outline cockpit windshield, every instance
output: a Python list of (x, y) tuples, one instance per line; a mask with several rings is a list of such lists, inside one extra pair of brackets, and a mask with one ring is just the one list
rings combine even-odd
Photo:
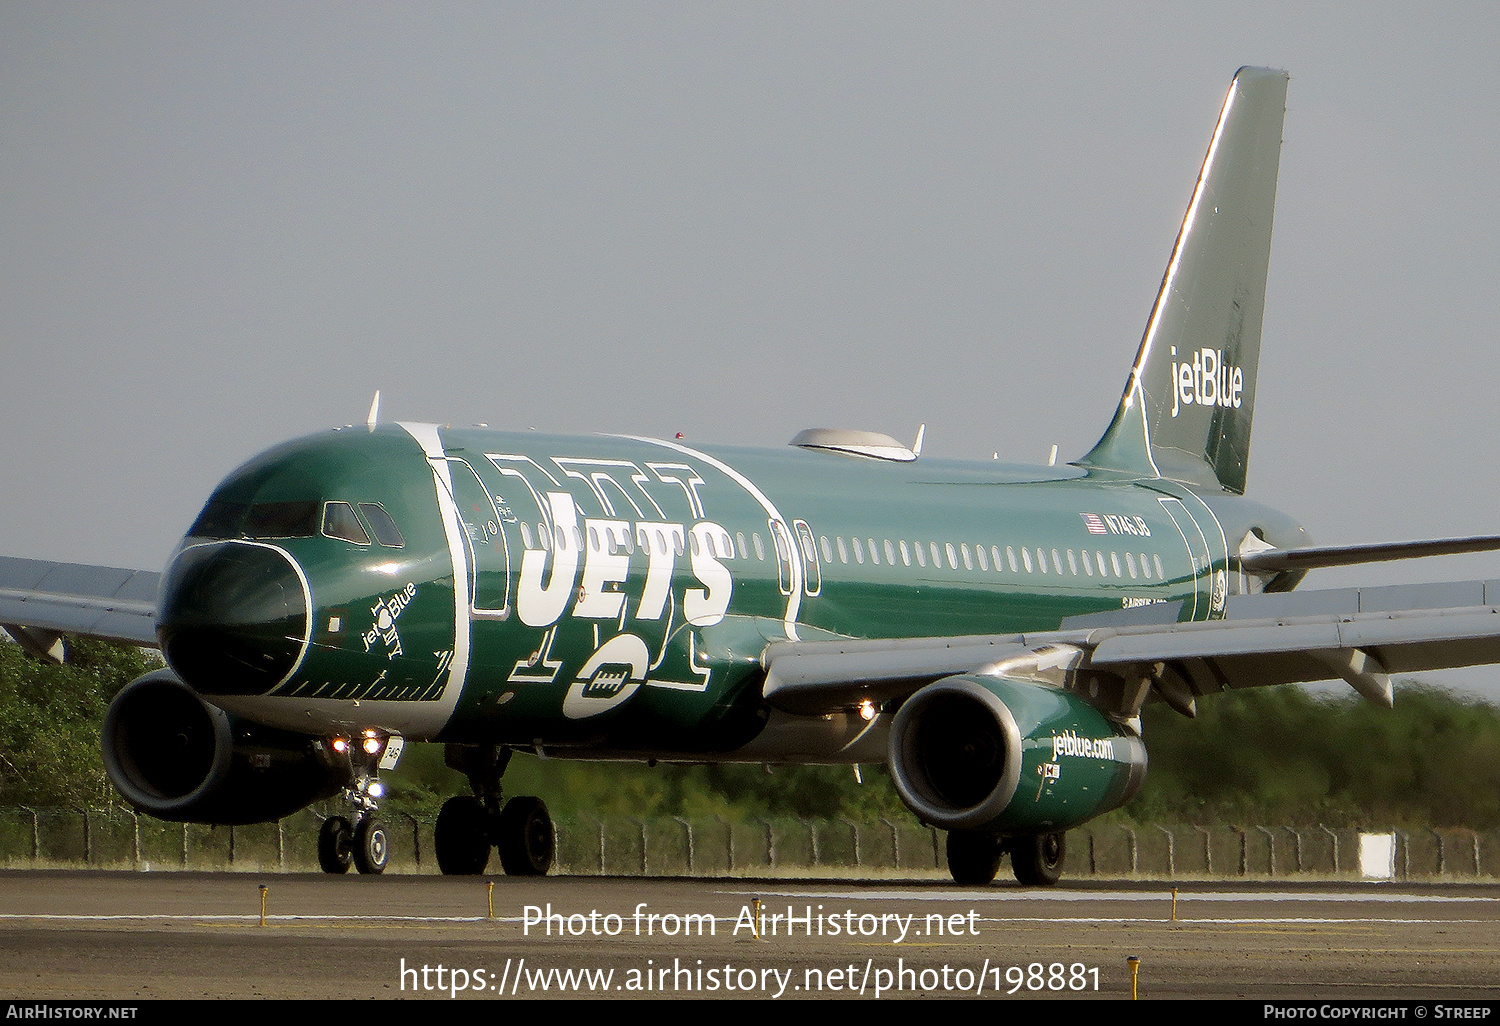
[(210, 500), (189, 532), (189, 536), (214, 539), (243, 538), (257, 539), (311, 537), (318, 533), (322, 503), (317, 500), (261, 503), (250, 505), (219, 500)]
[(358, 507), (370, 529), (368, 533), (349, 502), (313, 500), (269, 502), (250, 504), (210, 499), (188, 533), (190, 537), (216, 540), (233, 539), (279, 539), (312, 537), (319, 534), (363, 545), (370, 544), (371, 533), (382, 546), (399, 548), (404, 546), (404, 538), (387, 511), (379, 503), (359, 503)]

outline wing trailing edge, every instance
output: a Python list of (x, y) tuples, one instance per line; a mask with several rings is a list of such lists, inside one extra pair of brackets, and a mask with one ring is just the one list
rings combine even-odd
[(1005, 672), (1019, 666), (1033, 679), (1044, 679), (1037, 671), (1051, 667), (1047, 680), (1067, 689), (1084, 689), (1110, 714), (1125, 721), (1137, 716), (1143, 702), (1154, 697), (1191, 717), (1197, 697), (1244, 688), (1342, 679), (1363, 696), (1382, 705), (1391, 705), (1393, 675), (1500, 662), (1500, 580), (1232, 596), (1224, 620), (1161, 623), (1150, 606), (1103, 621), (1080, 617), (1056, 631), (1029, 634), (842, 642), (772, 643), (761, 658), (767, 672), (764, 697), (772, 706), (807, 715), (851, 708), (863, 700), (882, 701), (901, 698), (942, 677), (962, 673)]
[(54, 644), (63, 635), (75, 635), (156, 648), (156, 604), (160, 572), (54, 562), (0, 556), (0, 626), (33, 655), (55, 658)]

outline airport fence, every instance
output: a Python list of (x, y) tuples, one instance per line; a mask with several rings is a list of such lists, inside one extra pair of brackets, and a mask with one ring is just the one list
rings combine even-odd
[[(721, 818), (637, 817), (576, 815), (555, 817), (558, 841), (554, 872), (568, 875), (917, 878), (947, 876), (942, 833), (909, 820), (754, 819), (732, 822)], [(1415, 880), (1480, 880), (1500, 878), (1500, 832), (1453, 829), (1396, 830), (1369, 828), (1093, 824), (1068, 832), (1068, 878), (1217, 879), (1361, 878), (1361, 834), (1373, 833), (1389, 837), (1388, 870), (1393, 878)], [(21, 808), (0, 810), (0, 865), (10, 869), (87, 867), (113, 870), (292, 872), (317, 871), (316, 838), (324, 813), (312, 808), (276, 823), (231, 827), (168, 823), (121, 809)], [(383, 811), (393, 847), (388, 873), (437, 873), (432, 818)]]

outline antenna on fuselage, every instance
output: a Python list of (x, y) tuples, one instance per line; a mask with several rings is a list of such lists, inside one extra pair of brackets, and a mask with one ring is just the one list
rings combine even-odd
[(377, 425), (378, 421), (380, 399), (381, 391), (377, 389), (374, 393), (367, 417), (367, 430), (373, 431)]

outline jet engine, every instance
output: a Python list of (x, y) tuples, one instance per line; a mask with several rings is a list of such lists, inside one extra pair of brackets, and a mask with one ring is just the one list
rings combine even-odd
[(1138, 791), (1147, 767), (1146, 751), (1141, 739), (1069, 690), (999, 676), (961, 675), (938, 680), (912, 695), (895, 714), (890, 737), (890, 769), (903, 800), (924, 822), (945, 830), (982, 832), (997, 835), (1038, 835), (1062, 832), (1124, 803)]
[(207, 703), (169, 670), (163, 669), (144, 675), (122, 689), (108, 709), (103, 724), (102, 745), (105, 768), (113, 785), (135, 809), (163, 820), (231, 825), (272, 821), (338, 792), (351, 779), (347, 759), (339, 759), (315, 738), (247, 722)]

